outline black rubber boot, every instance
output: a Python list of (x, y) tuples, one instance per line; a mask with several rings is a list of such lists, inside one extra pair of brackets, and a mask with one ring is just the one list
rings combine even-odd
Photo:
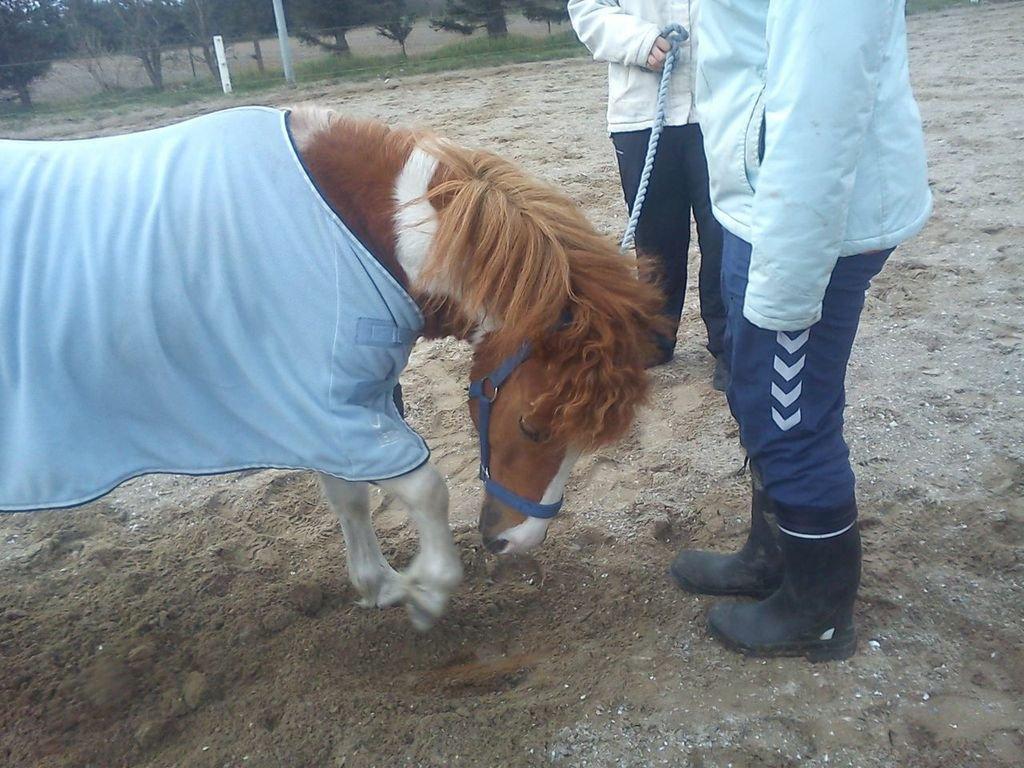
[(777, 542), (778, 532), (771, 509), (771, 504), (752, 471), (751, 526), (745, 545), (736, 553), (731, 554), (694, 550), (683, 550), (677, 555), (670, 568), (672, 576), (682, 589), (692, 593), (714, 595), (742, 595), (765, 597), (772, 594), (783, 581), (783, 558)]
[(645, 363), (645, 368), (649, 369), (665, 365), (673, 361), (674, 357), (674, 346), (669, 345), (658, 337), (657, 343), (655, 348), (656, 350), (650, 358)]
[(855, 522), (850, 529), (840, 535), (823, 539), (807, 539), (779, 533), (785, 564), (785, 576), (781, 587), (767, 599), (756, 603), (717, 604), (709, 611), (708, 622), (711, 633), (729, 648), (750, 656), (805, 656), (812, 661), (839, 660), (848, 658), (855, 652), (856, 644), (853, 609), (860, 578), (861, 546), (858, 528)]

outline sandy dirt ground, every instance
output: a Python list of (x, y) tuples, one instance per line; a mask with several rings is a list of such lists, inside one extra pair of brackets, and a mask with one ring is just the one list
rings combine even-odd
[[(866, 568), (858, 611), (861, 651), (850, 661), (813, 666), (801, 660), (746, 660), (722, 649), (705, 634), (704, 615), (712, 600), (682, 594), (666, 578), (666, 565), (679, 546), (735, 547), (743, 536), (747, 493), (735, 431), (721, 395), (710, 389), (711, 360), (703, 351), (694, 297), (688, 304), (677, 361), (655, 373), (654, 400), (627, 441), (581, 461), (568, 488), (566, 510), (537, 556), (499, 560), (482, 552), (474, 527), (481, 492), (475, 477), (476, 449), (464, 402), (469, 350), (451, 340), (419, 345), (404, 380), (411, 421), (428, 439), (452, 489), (452, 523), (468, 575), (448, 614), (432, 632), (415, 633), (402, 610), (363, 611), (347, 581), (340, 532), (307, 473), (255, 472), (215, 478), (144, 477), (76, 511), (10, 515), (0, 521), (0, 763), (11, 766), (763, 766), (1024, 766), (1024, 382), (1022, 378), (1024, 275), (1024, 3), (913, 17), (911, 24), (913, 73), (927, 128), (936, 211), (924, 233), (898, 251), (871, 291), (851, 371), (847, 430), (859, 479)], [(600, 65), (575, 60), (340, 88), (327, 86), (267, 95), (268, 104), (315, 98), (350, 113), (428, 125), (461, 141), (498, 150), (567, 189), (609, 233), (618, 233), (624, 218), (610, 144), (603, 130), (604, 73)], [(84, 136), (152, 126), (225, 105), (211, 103), (68, 123), (52, 118), (24, 127), (23, 136)], [(408, 563), (416, 542), (401, 510), (377, 498), (376, 521), (387, 556)]]

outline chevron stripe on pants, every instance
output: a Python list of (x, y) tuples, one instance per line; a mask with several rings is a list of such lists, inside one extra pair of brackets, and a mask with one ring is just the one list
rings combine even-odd
[(821, 320), (801, 332), (775, 332), (755, 327), (742, 314), (752, 246), (726, 230), (724, 237), (722, 281), (727, 313), (725, 348), (732, 376), (727, 395), (730, 407), (740, 429), (740, 439), (776, 508), (779, 526), (798, 535), (816, 536), (840, 531), (856, 520), (855, 480), (843, 434), (846, 370), (869, 283), (880, 271), (892, 250), (839, 258), (824, 297)]

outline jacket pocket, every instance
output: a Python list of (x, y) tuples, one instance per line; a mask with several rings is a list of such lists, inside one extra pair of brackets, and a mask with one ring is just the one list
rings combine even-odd
[(762, 87), (751, 111), (745, 132), (744, 149), (744, 166), (747, 184), (752, 192), (756, 189), (757, 177), (764, 157), (766, 125), (765, 118), (765, 88)]

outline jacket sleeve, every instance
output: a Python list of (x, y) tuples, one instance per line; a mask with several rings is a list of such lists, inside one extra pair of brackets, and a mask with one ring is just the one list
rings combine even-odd
[(802, 330), (820, 320), (822, 301), (841, 247), (864, 137), (870, 123), (881, 67), (897, 0), (859, 0), (853, 3), (836, 0), (771, 0), (767, 20), (767, 60), (765, 76), (765, 153), (758, 172), (751, 221), (752, 252), (743, 315), (756, 326), (771, 330)]
[(661, 30), (656, 24), (644, 20), (624, 10), (616, 0), (568, 0), (568, 10), (573, 27), (580, 40), (591, 52), (595, 60), (644, 67), (651, 49)]

